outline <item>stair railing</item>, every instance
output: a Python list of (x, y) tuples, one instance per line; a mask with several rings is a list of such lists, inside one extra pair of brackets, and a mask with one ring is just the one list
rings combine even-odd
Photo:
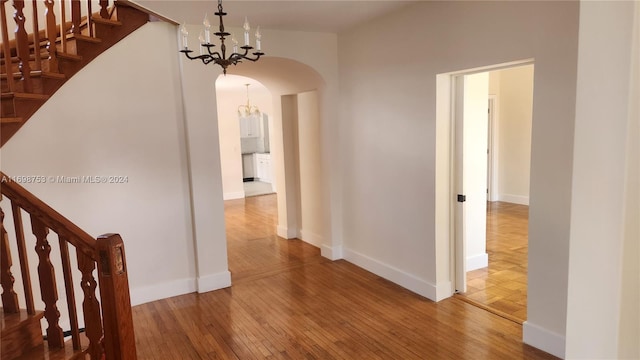
[[(0, 199), (4, 196), (10, 200), (21, 276), (26, 309), (29, 314), (36, 314), (28, 260), (27, 243), (22, 214), (28, 214), (33, 236), (32, 244), (38, 256), (37, 270), (40, 286), (40, 296), (45, 305), (44, 314), (46, 321), (46, 339), (50, 350), (64, 347), (63, 331), (59, 324), (60, 316), (56, 278), (56, 272), (51, 257), (50, 231), (57, 234), (65, 293), (71, 329), (71, 337), (74, 350), (83, 351), (93, 359), (136, 359), (136, 353), (125, 252), (121, 237), (116, 234), (106, 234), (95, 239), (17, 183), (25, 179), (9, 177), (0, 171)], [(5, 212), (0, 208), (0, 282), (3, 288), (2, 303), (5, 314), (19, 312), (18, 296), (14, 287), (13, 262), (8, 231), (4, 224)], [(87, 349), (81, 349), (80, 334), (69, 245), (75, 248), (78, 269), (81, 275), (80, 286), (83, 296), (82, 306), (86, 337), (89, 342)], [(98, 282), (93, 276), (97, 266)], [(100, 295), (95, 294), (99, 283)]]
[[(97, 3), (99, 7), (94, 14), (93, 1), (70, 0), (70, 9), (66, 9), (67, 2), (63, 0), (34, 0), (30, 1), (18, 0), (0, 0), (0, 16), (2, 35), (2, 45), (0, 49), (0, 56), (3, 62), (1, 69), (2, 76), (7, 78), (5, 92), (33, 93), (37, 91), (31, 77), (40, 75), (43, 71), (51, 73), (59, 73), (57, 56), (58, 52), (74, 54), (75, 50), (71, 49), (68, 40), (74, 37), (95, 38), (94, 18), (110, 19), (113, 14), (113, 8), (109, 9), (109, 0), (100, 0)], [(14, 27), (9, 24), (9, 15), (15, 24), (15, 31), (9, 32)], [(70, 13), (70, 22), (66, 19)]]

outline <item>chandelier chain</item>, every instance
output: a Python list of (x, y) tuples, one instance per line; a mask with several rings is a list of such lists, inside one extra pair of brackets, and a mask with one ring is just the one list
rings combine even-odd
[(224, 33), (223, 15), (224, 15), (223, 9), (222, 6), (222, 0), (219, 0), (218, 3), (218, 11), (217, 13), (219, 17), (219, 23), (220, 21), (219, 29), (220, 33)]

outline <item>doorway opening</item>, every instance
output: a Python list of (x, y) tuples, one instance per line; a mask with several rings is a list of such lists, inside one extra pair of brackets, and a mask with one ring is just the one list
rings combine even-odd
[[(301, 240), (319, 248), (322, 244), (325, 207), (323, 194), (322, 171), (322, 161), (320, 149), (321, 118), (320, 113), (322, 79), (316, 71), (304, 64), (284, 58), (270, 57), (248, 67), (238, 66), (233, 69), (234, 73), (219, 78), (216, 84), (220, 142), (220, 151), (225, 199), (225, 220), (227, 236), (228, 262), (233, 282), (277, 270), (283, 263), (279, 257), (264, 257), (257, 254), (289, 247), (295, 242)], [(242, 190), (227, 191), (226, 183), (225, 159), (230, 158), (231, 167), (235, 169), (233, 184), (243, 186), (250, 182), (265, 182), (265, 177), (259, 174), (265, 155), (270, 155), (270, 171), (265, 175), (273, 190), (271, 194), (250, 197), (245, 188), (235, 187)], [(239, 123), (238, 107), (247, 103), (247, 83), (251, 84), (249, 88), (249, 101), (269, 116), (258, 118), (256, 135), (262, 136), (262, 143), (254, 138), (250, 122)], [(242, 169), (242, 156), (248, 152), (255, 155), (252, 164), (255, 171), (252, 176)], [(237, 96), (234, 101), (224, 97), (229, 90), (225, 83), (234, 78), (238, 79), (233, 87)], [(246, 151), (245, 142), (264, 146), (264, 151), (254, 154), (253, 150)], [(230, 120), (225, 122), (224, 115), (219, 112), (227, 107)], [(268, 93), (261, 103), (260, 88)], [(287, 252), (283, 251), (280, 255), (285, 256)]]
[(528, 217), (534, 64), (530, 63), (493, 70), (455, 75), (453, 103), (455, 138), (455, 191), (463, 196), (457, 204), (455, 214), (455, 290), (461, 299), (516, 322), (523, 323), (527, 316), (527, 279)]
[(220, 139), (221, 169), (224, 200), (228, 200), (274, 193), (276, 188), (273, 166), (271, 159), (272, 130), (271, 117), (273, 103), (271, 93), (263, 84), (252, 78), (235, 75), (219, 76), (216, 82), (217, 110)]

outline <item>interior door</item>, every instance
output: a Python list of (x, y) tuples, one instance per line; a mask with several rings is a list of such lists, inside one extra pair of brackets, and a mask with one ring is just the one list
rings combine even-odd
[(465, 204), (466, 198), (463, 179), (464, 171), (464, 116), (464, 75), (454, 77), (454, 104), (453, 108), (454, 114), (454, 125), (455, 133), (454, 137), (455, 167), (455, 192), (453, 201), (457, 202), (454, 204), (455, 214), (455, 223), (454, 238), (455, 256), (454, 260), (455, 268), (455, 291), (461, 293), (466, 292), (467, 287), (466, 280), (466, 265), (465, 228), (464, 224), (465, 218)]
[(472, 270), (486, 266), (486, 229), (487, 173), (488, 122), (487, 110), (488, 94), (488, 72), (456, 77), (455, 96), (456, 162), (456, 224), (455, 228), (456, 236), (455, 242), (456, 246), (456, 292), (466, 292), (466, 272)]

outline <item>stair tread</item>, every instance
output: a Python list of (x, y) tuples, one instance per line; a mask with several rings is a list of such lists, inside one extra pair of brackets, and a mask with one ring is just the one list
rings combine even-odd
[[(39, 70), (31, 70), (30, 73), (31, 77), (40, 77), (43, 75), (43, 71)], [(13, 75), (14, 79), (18, 79), (22, 78), (22, 73), (18, 72), (14, 72)], [(1, 74), (0, 75), (0, 79), (5, 80), (8, 78), (8, 75), (5, 73)]]
[[(40, 53), (42, 59), (48, 59), (49, 55), (48, 51), (45, 50)], [(12, 64), (13, 63), (18, 63), (20, 59), (16, 56), (12, 56), (10, 59)], [(30, 53), (29, 58), (30, 62), (35, 60), (35, 54), (31, 53)], [(0, 65), (4, 65), (6, 61), (5, 57), (3, 56), (0, 60)]]
[(20, 358), (24, 360), (41, 360), (45, 358), (49, 360), (78, 359), (83, 359), (82, 353), (88, 346), (89, 342), (84, 333), (80, 333), (80, 340), (81, 350), (74, 350), (70, 337), (65, 343), (65, 348), (49, 349), (46, 341), (42, 344), (24, 353)]
[(2, 93), (1, 96), (2, 99), (11, 99), (11, 98), (27, 100), (46, 100), (50, 97), (49, 96), (44, 94), (26, 93), (14, 92), (10, 92), (6, 93)]
[(57, 56), (60, 59), (64, 59), (76, 61), (82, 61), (83, 57), (79, 55), (71, 54), (69, 53), (59, 52), (58, 51)]
[(21, 359), (23, 354), (41, 345), (43, 341), (41, 322), (44, 312), (38, 311), (33, 314), (28, 314), (26, 310), (22, 309), (15, 313), (4, 313), (4, 309), (2, 309), (1, 320), (1, 324), (2, 328), (0, 341), (2, 357), (8, 360), (15, 359)]
[(8, 332), (20, 326), (23, 322), (36, 320), (39, 321), (43, 317), (44, 313), (43, 311), (36, 311), (36, 314), (30, 316), (25, 309), (20, 309), (19, 313), (11, 313), (7, 314), (2, 311), (0, 314), (0, 323), (3, 335), (6, 332)]
[(93, 43), (95, 43), (97, 44), (102, 42), (103, 41), (99, 38), (83, 35), (76, 34), (72, 36), (77, 40)]
[(66, 77), (66, 75), (62, 73), (50, 72), (43, 71), (42, 73), (42, 77), (50, 78), (55, 79), (65, 79)]
[(0, 123), (3, 124), (10, 124), (21, 123), (23, 122), (23, 118), (19, 117), (3, 117), (1, 118), (0, 119)]
[(105, 19), (98, 16), (94, 16), (93, 15), (92, 20), (94, 23), (98, 23), (106, 25), (117, 26), (121, 26), (123, 25), (121, 21), (108, 19)]
[[(63, 79), (65, 78), (65, 75), (60, 73), (49, 72), (40, 70), (32, 70), (30, 73), (31, 77), (36, 78), (40, 77), (40, 78)], [(18, 72), (14, 72), (16, 73), (13, 73), (13, 78), (16, 79), (21, 79), (22, 77), (22, 73)], [(0, 80), (7, 80), (8, 77), (6, 73), (2, 73), (4, 74), (0, 74)]]

